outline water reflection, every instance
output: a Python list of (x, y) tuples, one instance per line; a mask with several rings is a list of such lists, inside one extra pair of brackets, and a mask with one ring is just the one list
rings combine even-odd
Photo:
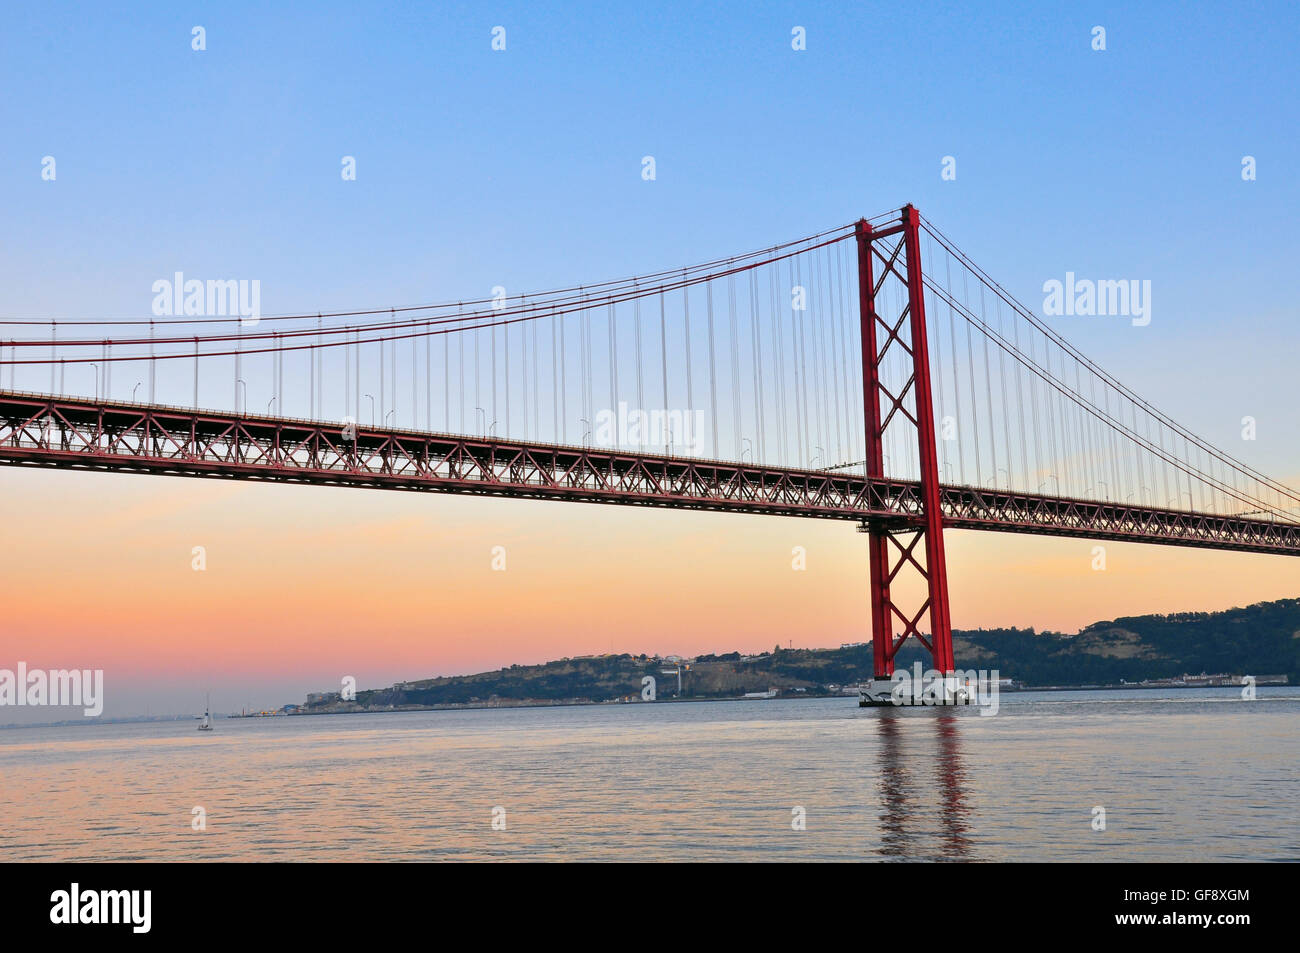
[(881, 800), (881, 844), (876, 853), (893, 859), (972, 860), (972, 842), (969, 835), (968, 777), (962, 755), (961, 720), (957, 714), (925, 710), (908, 712), (881, 708), (875, 722), (879, 747), (878, 769)]
[[(1257, 860), (1300, 856), (1294, 790), (1300, 777), (1300, 687), (1269, 701), (1244, 706), (1233, 689), (1159, 694), (1010, 695), (995, 718), (980, 718), (976, 709), (861, 709), (842, 699), (470, 710), (347, 717), (233, 720), (201, 740), (190, 723), (154, 723), (0, 731), (0, 854), (9, 860), (120, 861), (340, 860), (411, 861), (466, 859), (563, 860), (1057, 860), (1081, 857), (1109, 861)], [(1094, 803), (1123, 804), (1131, 821), (1121, 836), (1099, 837), (1087, 823)], [(209, 831), (190, 837), (197, 791), (209, 813)], [(790, 826), (792, 805), (808, 807), (808, 830), (797, 833)], [(508, 831), (492, 830), (489, 810), (499, 804), (508, 810)]]

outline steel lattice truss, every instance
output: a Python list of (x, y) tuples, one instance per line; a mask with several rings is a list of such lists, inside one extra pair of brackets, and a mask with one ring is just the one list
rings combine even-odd
[[(896, 531), (917, 525), (923, 512), (920, 488), (915, 482), (814, 470), (803, 470), (648, 454), (618, 449), (578, 447), (362, 427), (349, 440), (342, 425), (280, 418), (0, 392), (0, 464), (456, 493), (851, 520)], [(1300, 556), (1300, 525), (1220, 515), (944, 485), (940, 490), (944, 527), (1126, 541)]]

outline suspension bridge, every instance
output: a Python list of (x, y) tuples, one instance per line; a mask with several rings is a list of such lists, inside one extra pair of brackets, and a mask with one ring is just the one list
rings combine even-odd
[(149, 318), (0, 318), (0, 464), (457, 493), (847, 520), (868, 536), (870, 606), (875, 675), (888, 678), (901, 645), (916, 637), (942, 673), (954, 670), (943, 533), (947, 527), (1300, 556), (1300, 494), (1200, 438), (1107, 373), (1001, 287), (918, 210), (908, 206), (792, 242), (676, 270), (544, 292), (395, 308), (265, 316), (241, 310), (236, 282), (162, 281)]

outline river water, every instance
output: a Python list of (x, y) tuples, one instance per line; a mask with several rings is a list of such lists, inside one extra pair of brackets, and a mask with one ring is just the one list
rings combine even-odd
[(217, 720), (210, 735), (185, 722), (0, 730), (0, 850), (5, 860), (721, 860), (950, 860), (1243, 861), (1300, 859), (1300, 688), (1261, 688), (1257, 701), (1242, 701), (1237, 689), (1002, 694), (998, 714), (932, 709), (858, 709), (855, 698), (647, 704)]

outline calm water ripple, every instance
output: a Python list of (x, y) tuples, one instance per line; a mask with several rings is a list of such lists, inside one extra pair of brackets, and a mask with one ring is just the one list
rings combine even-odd
[[(0, 849), (7, 860), (686, 860), (1300, 860), (1300, 688), (1263, 689), (1256, 702), (1242, 702), (1235, 690), (1003, 694), (996, 717), (963, 711), (858, 709), (854, 698), (604, 706), (219, 720), (212, 735), (199, 734), (189, 722), (0, 730)], [(206, 809), (207, 831), (190, 829), (195, 805)], [(1093, 806), (1105, 807), (1107, 830), (1092, 830)], [(795, 806), (806, 809), (806, 831), (790, 828)], [(506, 811), (506, 830), (492, 830), (492, 809)]]

